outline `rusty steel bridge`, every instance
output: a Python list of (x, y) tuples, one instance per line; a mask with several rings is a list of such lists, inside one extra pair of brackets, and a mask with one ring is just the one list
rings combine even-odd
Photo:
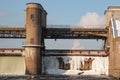
[[(62, 27), (63, 25), (59, 26), (61, 25), (53, 25), (53, 26), (58, 28), (53, 28), (53, 27), (48, 25), (45, 29), (44, 27), (43, 30), (44, 39), (102, 39), (106, 41), (108, 33), (108, 32), (107, 28), (77, 28), (79, 27), (73, 28), (75, 27), (71, 28), (68, 28), (68, 25), (66, 29), (64, 24), (64, 28)], [(53, 49), (49, 50), (51, 49), (47, 50), (45, 50), (43, 56), (104, 56), (102, 57), (108, 56), (108, 52), (105, 50), (69, 50)], [(3, 26), (5, 27), (0, 27), (0, 38), (26, 38), (26, 28), (20, 27), (7, 27)], [(0, 55), (9, 56), (24, 56), (24, 49), (12, 48), (0, 48)], [(47, 52), (51, 52), (56, 53), (54, 54), (46, 54)], [(56, 54), (57, 53), (61, 53), (60, 54)], [(61, 27), (63, 28), (60, 28)]]
[[(107, 34), (108, 30), (105, 28), (74, 28), (74, 27), (72, 28), (49, 28), (49, 26), (48, 24), (48, 28), (43, 28), (44, 38), (47, 39), (105, 39), (107, 38)], [(8, 28), (4, 27), (0, 27), (0, 38), (25, 38), (26, 36), (26, 28), (18, 27), (20, 28), (6, 27)], [(60, 27), (59, 24), (58, 26)], [(57, 27), (57, 25), (55, 26)]]
[[(107, 51), (103, 50), (67, 50), (53, 49), (49, 49), (45, 50), (45, 53), (41, 55), (44, 56), (98, 56), (105, 57), (109, 55), (109, 53)], [(0, 48), (0, 56), (25, 56), (24, 49), (22, 48)]]

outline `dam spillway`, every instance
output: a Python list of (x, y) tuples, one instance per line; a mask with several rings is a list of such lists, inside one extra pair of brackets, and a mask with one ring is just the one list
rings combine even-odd
[[(42, 6), (38, 3), (27, 3), (25, 13), (26, 13), (25, 28), (1, 28), (0, 31), (0, 38), (26, 38), (26, 41), (24, 45), (23, 44), (24, 49), (20, 53), (18, 48), (18, 52), (13, 49), (14, 50), (0, 50), (1, 51), (0, 56), (0, 61), (1, 67), (0, 72), (1, 74), (14, 75), (26, 75), (24, 74), (33, 75), (51, 74), (70, 75), (89, 75), (87, 74), (95, 75), (93, 74), (102, 75), (107, 75), (117, 77), (119, 77), (120, 69), (120, 62), (119, 64), (120, 58), (119, 50), (120, 42), (120, 36), (119, 32), (120, 22), (120, 7), (118, 6), (114, 7), (112, 6), (108, 8), (105, 12), (106, 20), (105, 28), (104, 29), (84, 28), (47, 28), (46, 25), (46, 19), (47, 13)], [(102, 50), (105, 52), (99, 51), (95, 52), (94, 50), (92, 53), (92, 50), (88, 51), (73, 51), (68, 52), (64, 51), (59, 53), (59, 52), (46, 53), (45, 43), (44, 40), (46, 39), (96, 39), (103, 39), (105, 43), (103, 44), (104, 49)], [(16, 68), (16, 69), (13, 68), (17, 67)]]
[[(83, 75), (108, 75), (108, 66), (109, 62), (108, 60), (108, 56), (105, 51), (100, 50), (99, 49), (97, 53), (97, 50), (93, 50), (93, 51), (91, 50), (90, 52), (86, 50), (87, 51), (83, 50), (69, 50), (71, 51), (65, 50), (46, 50), (45, 54), (47, 54), (43, 56), (43, 73), (48, 74), (52, 74), (56, 75), (54, 74), (63, 75), (80, 75), (78, 74)], [(69, 53), (64, 53), (67, 52)]]
[[(80, 75), (78, 74), (85, 75), (108, 75), (108, 56), (106, 52), (107, 51), (99, 50), (95, 50), (91, 51), (85, 50), (46, 50), (42, 58), (42, 74), (46, 74), (51, 75), (51, 74), (64, 75)], [(24, 49), (14, 48), (0, 48), (0, 63), (2, 66), (0, 68), (0, 74), (5, 75), (25, 75), (25, 69), (26, 71), (25, 64)], [(68, 54), (83, 54), (81, 55), (70, 55)], [(66, 54), (68, 55), (63, 55)], [(5, 64), (5, 68), (4, 66)], [(62, 55), (59, 55), (60, 54)]]

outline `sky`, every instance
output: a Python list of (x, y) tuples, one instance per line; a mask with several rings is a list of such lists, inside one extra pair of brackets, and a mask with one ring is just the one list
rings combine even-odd
[[(79, 25), (83, 27), (92, 27), (90, 26), (91, 24), (93, 28), (94, 27), (100, 27), (104, 28), (106, 26), (98, 26), (100, 25), (104, 25), (105, 23), (104, 15), (104, 11), (109, 7), (107, 6), (120, 6), (120, 0), (1, 0), (0, 3), (0, 28), (2, 24), (3, 25), (11, 25), (11, 27), (15, 26), (15, 27), (19, 26), (20, 27), (24, 27), (25, 21), (24, 16), (24, 12), (26, 5), (26, 3), (33, 2), (40, 3), (47, 12), (48, 13), (47, 18), (47, 24), (60, 25)], [(70, 48), (73, 47), (76, 42), (78, 42), (82, 49), (83, 48), (85, 47), (82, 45), (86, 45), (89, 49), (92, 45), (93, 41), (91, 40), (84, 42), (85, 40), (65, 40), (57, 40), (57, 42), (53, 41), (55, 40), (51, 40), (47, 41), (46, 39), (46, 43), (49, 43), (45, 46), (48, 46), (50, 49), (52, 44), (52, 47), (56, 48), (56, 46), (60, 45), (61, 41), (67, 45), (65, 46), (64, 44), (61, 46), (58, 47), (66, 46), (62, 48), (68, 47)], [(24, 44), (24, 40), (18, 39), (20, 40), (11, 40), (13, 39), (8, 40), (0, 39), (0, 47), (14, 47), (22, 45), (23, 42)], [(101, 43), (102, 46), (103, 44), (102, 40), (95, 42), (97, 44)], [(53, 43), (56, 44), (58, 45), (53, 45)], [(99, 46), (101, 45), (97, 45), (94, 47)], [(11, 43), (12, 43), (12, 45), (8, 45)], [(97, 26), (93, 26), (94, 25), (99, 25)], [(18, 45), (17, 42), (20, 42)], [(2, 43), (6, 42), (5, 43), (5, 44)], [(70, 45), (72, 47), (69, 47)], [(73, 44), (70, 44), (71, 43)]]
[(104, 14), (105, 9), (106, 10), (108, 6), (118, 6), (120, 5), (120, 1), (118, 0), (94, 0), (90, 1), (86, 0), (1, 0), (0, 3), (0, 24), (20, 24), (24, 25), (24, 12), (26, 5), (26, 3), (33, 2), (40, 3), (44, 8), (47, 12), (48, 13), (47, 18), (48, 19), (47, 23), (50, 24), (61, 24), (59, 25), (64, 24), (62, 25), (67, 24), (75, 24), (79, 22), (82, 17), (83, 16), (88, 13), (90, 12), (94, 12), (101, 16), (105, 15)]

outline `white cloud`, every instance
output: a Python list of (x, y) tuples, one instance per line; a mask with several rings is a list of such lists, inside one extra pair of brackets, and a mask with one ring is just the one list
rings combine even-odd
[(104, 28), (105, 26), (104, 25), (105, 23), (104, 16), (101, 16), (94, 12), (89, 12), (87, 13), (83, 16), (82, 17), (80, 20), (80, 22), (76, 25), (79, 26), (86, 28)]
[[(81, 17), (80, 21), (76, 26), (76, 27), (87, 28), (104, 28), (105, 26), (104, 25), (105, 23), (104, 16), (101, 16), (94, 12), (89, 12), (85, 14), (85, 15)], [(85, 42), (77, 40), (74, 40), (72, 49), (85, 49), (90, 48), (90, 49), (93, 47), (88, 47), (90, 46), (86, 44), (89, 43), (87, 41)], [(97, 46), (94, 48), (98, 48), (98, 46)], [(94, 44), (96, 45), (99, 43)], [(88, 46), (84, 46), (85, 44), (86, 45)], [(83, 42), (84, 44), (84, 45), (82, 44)], [(91, 44), (90, 42), (89, 44)], [(94, 41), (94, 43), (95, 43), (95, 42)]]
[(77, 39), (75, 40), (74, 40), (72, 49), (84, 49), (82, 45), (81, 47), (80, 41)]

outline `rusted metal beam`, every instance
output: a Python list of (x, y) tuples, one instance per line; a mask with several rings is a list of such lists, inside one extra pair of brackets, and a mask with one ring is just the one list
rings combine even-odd
[(25, 38), (26, 34), (26, 32), (25, 28), (0, 28), (0, 38)]
[(102, 50), (61, 50), (57, 49), (59, 50), (50, 49), (52, 50), (48, 49), (50, 50), (45, 50), (45, 54), (42, 55), (45, 56), (101, 56), (105, 57), (109, 55), (107, 52), (108, 51)]
[(0, 28), (0, 34), (18, 34), (25, 35), (26, 31), (26, 29), (24, 28)]
[(99, 56), (103, 57), (107, 57), (109, 55), (107, 54), (43, 54), (43, 56), (98, 56), (101, 57)]
[(78, 52), (76, 53), (87, 52), (97, 52), (98, 53), (102, 52), (106, 52), (106, 50), (87, 50), (81, 49), (83, 50), (73, 49), (69, 50), (71, 49), (46, 49), (45, 52), (49, 52), (60, 53), (73, 53)]
[(16, 53), (18, 52), (14, 53), (10, 52), (11, 53), (7, 52), (9, 53), (6, 52), (2, 53), (0, 51), (0, 56), (24, 56), (23, 53)]
[(48, 39), (106, 39), (107, 38), (107, 34), (108, 30), (105, 28), (106, 29), (96, 28), (46, 28), (45, 31), (45, 38)]
[(0, 48), (0, 50), (19, 50), (23, 51), (25, 49), (23, 48)]
[[(44, 51), (46, 52), (42, 55), (45, 56), (101, 56), (105, 57), (109, 55), (107, 52), (108, 51), (102, 50), (69, 50), (65, 49), (67, 50), (53, 49), (48, 49)], [(0, 56), (24, 56), (24, 49), (22, 48), (0, 48)]]
[(0, 48), (0, 56), (24, 56), (24, 52), (23, 54), (24, 50), (25, 49), (19, 48)]
[[(106, 29), (96, 28), (46, 28), (43, 33), (45, 34), (44, 38), (49, 39), (105, 39), (107, 38), (107, 34), (108, 30), (105, 28)], [(0, 38), (25, 38), (26, 36), (26, 29), (24, 28), (0, 28)]]

